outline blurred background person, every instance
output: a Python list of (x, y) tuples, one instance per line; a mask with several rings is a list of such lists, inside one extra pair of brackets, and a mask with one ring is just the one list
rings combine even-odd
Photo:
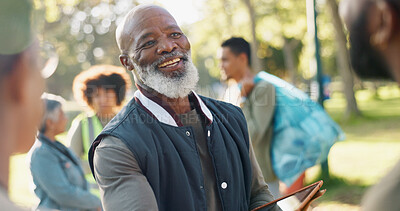
[(112, 119), (119, 110), (125, 98), (126, 93), (131, 84), (130, 78), (123, 67), (119, 67), (111, 65), (96, 65), (98, 66), (93, 66), (87, 70), (82, 72), (76, 76), (73, 82), (73, 91), (75, 99), (81, 104), (88, 108), (87, 110), (76, 117), (73, 121), (70, 129), (69, 129), (66, 142), (69, 147), (80, 159), (87, 179), (97, 187), (93, 179), (88, 162), (88, 151), (92, 142), (102, 130), (105, 125)]
[(44, 80), (40, 73), (42, 67), (39, 63), (38, 54), (38, 43), (34, 35), (30, 18), (32, 13), (32, 6), (30, 1), (24, 0), (1, 0), (0, 3), (0, 133), (1, 137), (0, 142), (0, 202), (1, 210), (20, 210), (16, 206), (11, 203), (8, 198), (9, 172), (9, 166), (10, 156), (15, 153), (22, 153), (27, 152), (34, 142), (37, 129), (41, 117), (43, 104), (40, 98), (44, 88)]
[[(255, 75), (250, 66), (251, 56), (250, 46), (248, 42), (242, 38), (238, 37), (233, 37), (221, 43), (221, 61), (220, 65), (222, 70), (223, 70), (224, 80), (232, 79), (237, 83), (241, 84), (241, 99), (240, 105), (245, 115), (248, 126), (250, 138), (254, 147), (254, 152), (265, 179), (274, 198), (279, 198), (281, 194), (279, 190), (279, 180), (275, 174), (272, 167), (270, 151), (270, 147), (273, 134), (273, 120), (275, 104), (275, 89), (273, 85), (267, 82), (263, 81), (259, 83), (254, 83), (254, 79)], [(260, 103), (255, 102), (256, 100)]]
[(30, 163), (30, 168), (35, 186), (34, 192), (40, 200), (38, 209), (75, 210), (101, 210), (101, 204), (100, 199), (91, 193), (79, 161), (75, 154), (61, 143), (56, 140), (56, 135), (64, 132), (66, 127), (67, 119), (62, 109), (62, 98), (54, 95), (44, 94), (43, 99), (45, 105), (45, 109), (40, 126), (38, 137), (29, 153)]
[[(399, 61), (400, 53), (400, 0), (346, 0), (341, 2), (340, 9), (341, 15), (348, 28), (350, 34), (349, 38), (350, 44), (350, 58), (355, 72), (361, 77), (365, 79), (390, 79), (395, 81), (400, 85), (400, 65)], [(400, 210), (400, 161), (398, 161), (385, 177), (383, 177), (380, 182), (368, 190), (364, 196), (362, 202), (362, 210), (367, 211), (373, 211), (377, 210), (384, 211)]]
[[(275, 197), (279, 197), (281, 192), (285, 194), (291, 193), (303, 187), (306, 169), (326, 160), (331, 146), (337, 141), (344, 140), (344, 134), (340, 127), (333, 121), (320, 105), (314, 102), (304, 93), (285, 81), (263, 71), (253, 74), (250, 64), (251, 56), (250, 44), (241, 37), (233, 37), (223, 42), (221, 46), (221, 68), (226, 76), (224, 80), (233, 79), (240, 92), (240, 105), (247, 120), (250, 137), (253, 144), (256, 157), (259, 163), (266, 181)], [(298, 102), (305, 102), (299, 105)]]

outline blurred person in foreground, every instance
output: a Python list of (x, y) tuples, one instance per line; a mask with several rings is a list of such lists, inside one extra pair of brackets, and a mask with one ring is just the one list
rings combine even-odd
[(43, 99), (45, 106), (44, 112), (40, 126), (38, 136), (28, 155), (32, 177), (35, 185), (34, 191), (36, 195), (40, 200), (37, 210), (101, 210), (101, 204), (100, 199), (90, 193), (89, 188), (79, 161), (75, 154), (61, 143), (56, 140), (56, 135), (64, 132), (66, 127), (67, 119), (62, 109), (62, 98), (58, 96), (48, 94), (44, 94)]
[(264, 178), (268, 185), (271, 192), (275, 198), (279, 198), (281, 195), (279, 189), (279, 180), (275, 174), (272, 167), (270, 151), (271, 143), (273, 135), (273, 120), (275, 104), (275, 89), (273, 85), (265, 81), (261, 81), (257, 83), (254, 82), (255, 75), (250, 66), (251, 56), (250, 45), (247, 41), (240, 37), (232, 37), (221, 44), (220, 58), (221, 62), (220, 65), (223, 72), (223, 80), (233, 79), (237, 83), (241, 85), (241, 107), (246, 118), (249, 130), (250, 139), (254, 147), (254, 152), (263, 174)]
[[(400, 0), (346, 0), (341, 2), (340, 7), (340, 13), (350, 33), (350, 57), (355, 71), (361, 78), (378, 79), (392, 79), (400, 84)], [(363, 198), (362, 203), (362, 210), (369, 211), (391, 211), (400, 209), (400, 161), (394, 167), (380, 182), (369, 189)]]
[[(273, 200), (265, 182), (249, 142), (247, 128), (244, 116), (239, 107), (197, 95), (194, 91), (198, 81), (198, 72), (191, 60), (190, 43), (168, 11), (156, 5), (142, 5), (136, 7), (127, 14), (124, 20), (117, 28), (116, 39), (121, 52), (120, 59), (124, 67), (133, 72), (138, 90), (133, 98), (105, 128), (93, 143), (89, 152), (89, 161), (93, 172), (100, 189), (104, 210), (249, 210)], [(272, 210), (280, 210), (275, 205)]]
[(80, 159), (85, 174), (89, 180), (93, 180), (88, 162), (88, 154), (89, 148), (93, 140), (99, 135), (103, 128), (118, 112), (125, 98), (126, 91), (127, 91), (131, 84), (129, 76), (124, 68), (111, 65), (96, 65), (81, 73), (76, 76), (73, 82), (73, 91), (75, 99), (82, 105), (88, 108), (86, 111), (77, 116), (73, 121), (71, 127), (68, 132), (66, 144)]
[(9, 180), (9, 164), (10, 156), (15, 153), (23, 153), (27, 152), (34, 142), (37, 129), (41, 117), (43, 104), (40, 98), (44, 88), (44, 80), (40, 72), (41, 66), (38, 62), (38, 43), (33, 33), (31, 21), (32, 7), (31, 2), (26, 0), (1, 0), (0, 3), (0, 136), (0, 206), (2, 210), (20, 210), (9, 201), (7, 196)]

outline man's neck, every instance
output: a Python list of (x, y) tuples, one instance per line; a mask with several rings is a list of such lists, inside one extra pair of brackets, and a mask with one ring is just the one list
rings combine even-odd
[(46, 131), (44, 134), (48, 139), (54, 142), (55, 140), (55, 138), (56, 134), (51, 131)]
[(242, 77), (241, 81), (253, 80), (254, 78), (254, 74), (250, 68), (248, 67), (244, 73), (243, 77)]
[(170, 108), (177, 114), (181, 114), (189, 112), (191, 109), (190, 102), (188, 96), (187, 96), (183, 98), (169, 98), (163, 95), (159, 94), (158, 96), (162, 101), (163, 103), (167, 103)]
[(144, 88), (139, 85), (138, 88), (142, 93), (146, 93), (150, 95), (152, 95), (160, 99), (162, 104), (164, 104), (161, 106), (167, 106), (171, 108), (176, 114), (181, 114), (189, 112), (191, 109), (190, 101), (188, 96), (186, 96), (182, 98), (169, 98), (164, 95), (163, 95), (148, 87)]
[(398, 45), (392, 45), (396, 47), (391, 47), (386, 50), (386, 52), (384, 52), (386, 59), (386, 61), (394, 79), (399, 85), (400, 83), (400, 61), (398, 51), (400, 44)]
[(391, 42), (384, 47), (380, 46), (375, 47), (378, 48), (378, 52), (382, 54), (383, 57), (385, 62), (386, 62), (394, 80), (399, 84), (400, 84), (400, 61), (399, 57), (400, 39), (400, 35), (398, 32), (393, 38)]
[(250, 68), (246, 68), (248, 69), (244, 72), (244, 74), (239, 83), (241, 83), (241, 96), (248, 96), (248, 95), (252, 90), (253, 89), (255, 84), (254, 83), (254, 75)]

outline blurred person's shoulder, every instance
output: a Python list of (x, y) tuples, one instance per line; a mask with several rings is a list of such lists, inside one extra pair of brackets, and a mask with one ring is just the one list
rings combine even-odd
[(56, 150), (48, 144), (47, 144), (43, 142), (38, 139), (36, 139), (36, 140), (32, 147), (28, 153), (28, 157), (31, 164), (33, 162), (35, 163), (39, 163), (44, 160), (42, 159), (49, 160), (57, 160), (58, 158), (57, 154), (58, 154)]
[(362, 202), (362, 209), (366, 211), (373, 210), (397, 210), (400, 206), (400, 201), (398, 200), (400, 196), (400, 159), (397, 163), (389, 173), (381, 179), (381, 181), (370, 188), (364, 196)]

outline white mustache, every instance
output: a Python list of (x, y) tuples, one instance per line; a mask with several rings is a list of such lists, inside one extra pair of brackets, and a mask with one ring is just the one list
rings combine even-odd
[[(196, 88), (199, 79), (198, 72), (196, 68), (190, 58), (191, 57), (186, 57), (187, 59), (184, 65), (183, 71), (179, 73), (172, 75), (166, 75), (162, 71), (158, 69), (158, 63), (160, 59), (155, 62), (151, 65), (148, 65), (144, 67), (135, 64), (135, 69), (137, 70), (137, 74), (143, 83), (147, 86), (161, 94), (167, 97), (172, 98), (186, 97), (190, 92)], [(171, 54), (165, 55), (167, 59), (171, 56), (185, 56), (185, 54), (179, 53), (173, 53)], [(165, 61), (164, 57), (161, 61)]]

